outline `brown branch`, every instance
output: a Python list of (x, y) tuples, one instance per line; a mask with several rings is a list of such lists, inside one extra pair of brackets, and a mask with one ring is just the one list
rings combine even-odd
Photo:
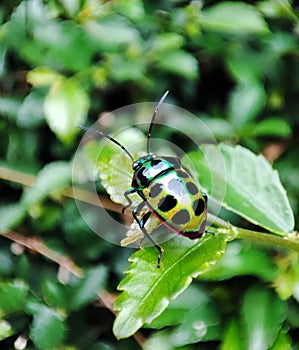
[(34, 183), (36, 179), (36, 176), (26, 173), (18, 171), (3, 167), (0, 167), (0, 178), (4, 179), (5, 180), (16, 182), (23, 185), (28, 186), (32, 186)]
[[(122, 213), (122, 206), (118, 204), (103, 196), (98, 195), (89, 191), (87, 191), (75, 186), (66, 189), (62, 193), (64, 196), (78, 200), (97, 206), (99, 206), (117, 213)], [(25, 186), (33, 186), (36, 180), (36, 176), (15, 170), (3, 167), (0, 167), (0, 178), (5, 180), (15, 182), (21, 184)]]
[(0, 232), (1, 236), (5, 237), (29, 249), (42, 255), (55, 262), (60, 266), (61, 266), (79, 278), (83, 277), (83, 273), (80, 267), (79, 267), (69, 258), (60, 254), (46, 246), (39, 238), (35, 237), (27, 237), (13, 231), (7, 231), (5, 232)]

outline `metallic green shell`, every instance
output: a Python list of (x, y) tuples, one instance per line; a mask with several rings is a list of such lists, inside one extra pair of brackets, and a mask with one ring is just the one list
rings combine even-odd
[(196, 238), (201, 236), (205, 229), (206, 219), (206, 204), (205, 199), (201, 192), (200, 192), (196, 183), (190, 176), (186, 178), (181, 178), (176, 171), (171, 171), (152, 182), (149, 187), (144, 189), (143, 193), (146, 199), (148, 206), (153, 213), (155, 215), (161, 220), (163, 224), (176, 233), (192, 238)]
[(167, 227), (174, 232), (192, 239), (200, 237), (204, 232), (206, 224), (206, 220), (207, 212), (205, 195), (199, 190), (199, 186), (186, 169), (181, 166), (179, 159), (175, 158), (158, 157), (151, 155), (138, 159), (135, 165), (135, 171), (132, 182), (132, 186), (145, 201), (152, 213)]

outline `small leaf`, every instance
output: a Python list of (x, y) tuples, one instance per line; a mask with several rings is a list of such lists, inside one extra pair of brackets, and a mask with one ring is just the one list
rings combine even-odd
[(194, 300), (196, 300), (196, 305), (199, 305), (205, 308), (210, 304), (211, 299), (204, 288), (201, 288), (200, 286), (192, 284), (182, 293), (175, 299), (170, 301), (169, 305), (164, 311), (164, 312), (152, 321), (151, 324), (146, 324), (147, 327), (155, 329), (159, 329), (167, 326), (180, 324), (186, 321), (191, 308), (194, 308)]
[(256, 84), (244, 84), (237, 87), (232, 93), (230, 97), (229, 105), (229, 109), (228, 113), (230, 121), (237, 127), (242, 126), (250, 121), (254, 120), (258, 115), (261, 111), (265, 104), (266, 100), (266, 94), (263, 86)]
[(225, 1), (217, 4), (202, 11), (202, 17), (201, 19), (203, 28), (207, 30), (230, 34), (238, 34), (242, 33), (249, 34), (263, 34), (269, 32), (266, 22), (257, 10), (253, 6), (240, 2)]
[(254, 125), (251, 125), (250, 130), (248, 130), (250, 136), (260, 137), (261, 136), (288, 137), (292, 134), (292, 130), (290, 126), (287, 122), (287, 121), (281, 118), (275, 117), (269, 118), (268, 116), (268, 118)]
[(292, 344), (292, 340), (290, 336), (288, 335), (287, 331), (282, 329), (279, 334), (277, 339), (273, 345), (270, 350), (289, 350), (293, 349)]
[(12, 203), (14, 204), (10, 204), (0, 207), (0, 218), (1, 216), (0, 225), (0, 231), (6, 231), (7, 229), (11, 229), (17, 226), (24, 218), (26, 214), (26, 210), (25, 206), (19, 203)]
[(28, 291), (28, 287), (22, 280), (16, 280), (11, 282), (4, 282), (0, 283), (0, 313), (8, 314), (22, 309), (25, 303)]
[(10, 323), (9, 323), (5, 320), (0, 320), (0, 341), (9, 337), (14, 334), (13, 328), (12, 327)]
[(79, 12), (80, 8), (80, 1), (78, 0), (62, 0), (61, 2), (63, 5), (65, 9), (69, 16), (74, 17)]
[(159, 60), (159, 66), (163, 69), (181, 76), (185, 77), (189, 79), (194, 79), (198, 77), (199, 71), (198, 63), (194, 56), (184, 51), (180, 50), (176, 50), (174, 51), (166, 52)]
[(53, 70), (46, 67), (38, 67), (28, 73), (27, 76), (27, 81), (34, 86), (39, 87), (51, 85), (60, 77), (61, 77), (58, 73)]
[(48, 305), (53, 307), (58, 308), (63, 310), (68, 308), (69, 301), (72, 294), (72, 291), (70, 287), (61, 283), (56, 280), (50, 279), (45, 279), (42, 284), (42, 288), (43, 296)]
[[(280, 234), (284, 234), (292, 231), (294, 227), (294, 216), (287, 197), (286, 192), (281, 183), (278, 174), (262, 155), (257, 156), (249, 150), (240, 146), (232, 146), (224, 144), (217, 145), (201, 145), (201, 151), (191, 152), (189, 156), (198, 172), (199, 180), (202, 186), (206, 189), (208, 193), (212, 193), (215, 199), (221, 203), (225, 208), (236, 213), (247, 220), (268, 230)], [(219, 151), (220, 151), (223, 159), (219, 159)], [(219, 162), (224, 164), (224, 168), (218, 164)], [(213, 186), (216, 186), (216, 191), (213, 191)], [(217, 156), (217, 164), (215, 162), (215, 156)]]
[[(90, 151), (88, 156), (92, 161), (97, 162), (97, 167), (101, 183), (109, 195), (112, 201), (125, 205), (128, 203), (123, 193), (130, 188), (133, 176), (132, 163), (130, 159), (122, 152), (120, 154), (120, 149), (111, 142), (108, 142), (99, 154), (100, 147), (98, 143), (94, 148), (92, 143), (90, 142), (85, 146), (87, 152)], [(139, 130), (135, 128), (128, 129), (117, 137), (118, 141), (126, 145), (126, 147), (136, 159), (138, 157), (139, 147), (143, 150), (143, 142), (145, 139), (145, 135)], [(140, 201), (140, 197), (136, 194), (130, 197), (133, 202), (132, 206), (136, 206)], [(129, 145), (134, 139), (134, 152), (131, 152)], [(90, 143), (94, 150), (88, 146)]]
[(60, 78), (53, 84), (49, 93), (45, 99), (44, 106), (44, 110), (47, 122), (54, 133), (63, 141), (69, 141), (77, 132), (76, 127), (84, 122), (85, 117), (89, 107), (89, 99), (87, 95), (76, 80)]
[(50, 308), (45, 306), (41, 306), (38, 313), (35, 314), (34, 317), (30, 333), (30, 337), (34, 343), (37, 348), (43, 350), (48, 350), (53, 349), (59, 347), (62, 343), (65, 337), (66, 329), (65, 324), (60, 314), (54, 310)]
[(112, 4), (114, 4), (115, 10), (119, 13), (120, 13), (126, 17), (131, 18), (129, 19), (134, 20), (143, 19), (145, 14), (144, 11), (144, 7), (145, 5), (142, 0), (135, 0), (131, 1), (121, 0), (117, 0)]
[(233, 319), (229, 324), (227, 328), (225, 329), (222, 343), (220, 349), (221, 350), (245, 350), (245, 347), (243, 343), (242, 332), (243, 331), (240, 327), (237, 321), (238, 320)]
[(246, 349), (251, 350), (259, 349), (260, 350), (267, 350), (274, 343), (278, 336), (282, 322), (286, 319), (287, 304), (278, 298), (276, 294), (272, 291), (263, 286), (254, 286), (248, 290), (244, 298), (242, 310), (242, 318), (244, 326), (245, 335)]
[(27, 189), (24, 193), (21, 202), (24, 205), (29, 208), (34, 205), (44, 200), (47, 196), (54, 195), (61, 192), (65, 187), (71, 183), (71, 168), (69, 162), (58, 161), (47, 164), (39, 173), (36, 179), (36, 181), (33, 187)]
[(102, 266), (98, 266), (100, 267), (91, 268), (85, 271), (85, 275), (84, 279), (80, 280), (78, 284), (72, 294), (71, 300), (69, 302), (71, 310), (77, 310), (83, 307), (92, 301), (96, 300), (98, 298), (97, 293), (103, 289), (107, 278), (107, 269)]
[(222, 332), (220, 325), (220, 315), (218, 310), (215, 304), (211, 303), (207, 304), (199, 304), (196, 299), (196, 303), (190, 311), (189, 309), (188, 317), (183, 323), (175, 328), (171, 334), (171, 337), (176, 339), (175, 345), (180, 346), (196, 343), (200, 341), (208, 341), (215, 340), (219, 339)]
[(251, 275), (256, 276), (265, 281), (271, 282), (276, 278), (278, 273), (277, 269), (268, 253), (262, 250), (258, 250), (251, 246), (245, 246), (238, 242), (234, 241), (229, 244), (221, 260), (214, 266), (200, 276), (200, 279), (205, 280), (213, 280), (217, 281), (232, 278), (238, 276)]
[(157, 250), (153, 247), (138, 251), (131, 259), (133, 262), (128, 271), (128, 274), (118, 287), (122, 292), (115, 304), (115, 309), (119, 312), (116, 318), (113, 329), (117, 338), (123, 338), (128, 337), (135, 333), (145, 322), (150, 323), (165, 310), (171, 300), (177, 297), (191, 283), (192, 279), (196, 277), (206, 270), (221, 257), (226, 245), (226, 237), (220, 233), (215, 236), (206, 236), (196, 241), (192, 241), (182, 237), (177, 236), (163, 245), (164, 251), (160, 269), (156, 267), (157, 259)]
[(183, 36), (177, 33), (174, 33), (169, 32), (165, 33), (162, 33), (156, 37), (152, 45), (152, 50), (156, 52), (159, 54), (164, 53), (171, 50), (171, 51), (179, 49), (184, 45), (185, 40)]
[(290, 254), (280, 256), (275, 260), (276, 264), (277, 274), (276, 278), (272, 280), (272, 284), (280, 298), (284, 300), (288, 299), (293, 295), (298, 302), (299, 298), (298, 290), (299, 284), (299, 268), (298, 270), (299, 264), (298, 253), (294, 251), (289, 253)]
[(119, 52), (120, 48), (130, 44), (134, 46), (140, 41), (139, 33), (134, 26), (130, 26), (128, 22), (121, 17), (114, 16), (112, 20), (101, 21), (101, 23), (97, 23), (96, 21), (88, 21), (85, 25), (85, 29), (88, 33), (91, 39), (93, 39), (95, 44), (100, 50), (105, 51)]
[(44, 96), (37, 90), (32, 90), (24, 99), (22, 104), (19, 109), (17, 119), (17, 124), (22, 128), (32, 128), (40, 125), (45, 122), (44, 119), (43, 108)]

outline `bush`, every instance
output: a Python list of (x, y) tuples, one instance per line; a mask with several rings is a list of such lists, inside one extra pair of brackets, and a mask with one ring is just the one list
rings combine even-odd
[[(0, 5), (0, 84), (1, 180), (0, 329), (1, 349), (163, 349), (298, 349), (299, 306), (298, 239), (294, 221), (299, 212), (298, 151), (298, 9), (291, 2), (271, 0), (246, 2), (234, 1), (123, 1), (64, 0), (60, 1), (23, 0)], [(193, 166), (202, 188), (209, 196), (209, 219), (213, 224), (203, 238), (194, 241), (172, 234), (175, 238), (162, 244), (164, 251), (160, 269), (156, 267), (158, 253), (154, 247), (140, 249), (131, 256), (131, 250), (110, 243), (119, 238), (119, 232), (126, 245), (140, 238), (140, 228), (131, 225), (132, 236), (125, 236), (125, 230), (108, 220), (94, 226), (107, 241), (93, 233), (97, 200), (89, 190), (88, 183), (95, 182), (102, 205), (111, 212), (113, 217), (127, 222), (131, 218), (121, 213), (121, 205), (127, 204), (122, 192), (129, 188), (132, 174), (129, 158), (119, 149), (94, 140), (82, 144), (81, 149), (88, 160), (96, 164), (98, 174), (88, 174), (82, 166), (74, 184), (72, 173), (82, 133), (76, 126), (95, 124), (100, 113), (138, 102), (157, 101), (167, 89), (171, 91), (166, 102), (187, 109), (210, 130), (219, 145), (204, 143), (199, 147), (189, 140), (203, 132), (181, 111), (168, 115), (170, 128), (154, 127), (154, 139), (165, 139), (184, 149)], [(117, 139), (123, 144), (144, 139), (147, 128), (139, 125), (149, 122), (150, 114), (142, 112), (129, 116), (116, 111), (105, 125), (100, 118), (101, 130), (112, 134), (130, 120), (136, 123)], [(89, 206), (84, 214), (76, 204), (84, 200)], [(150, 232), (160, 221), (153, 220), (149, 224)], [(216, 203), (221, 203), (221, 209), (212, 214)], [(188, 139), (177, 130), (188, 130)], [(100, 159), (95, 158), (103, 147)], [(152, 140), (153, 148), (160, 145)]]

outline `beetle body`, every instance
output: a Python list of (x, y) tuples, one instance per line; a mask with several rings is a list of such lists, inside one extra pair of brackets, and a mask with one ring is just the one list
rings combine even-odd
[(187, 170), (183, 168), (179, 159), (170, 157), (159, 157), (153, 154), (142, 157), (133, 163), (133, 168), (134, 172), (132, 182), (132, 187), (126, 192), (130, 193), (137, 192), (149, 209), (161, 222), (161, 223), (172, 231), (183, 236), (193, 239), (200, 237), (205, 232), (207, 208), (206, 207), (207, 197), (199, 189), (198, 185)]

